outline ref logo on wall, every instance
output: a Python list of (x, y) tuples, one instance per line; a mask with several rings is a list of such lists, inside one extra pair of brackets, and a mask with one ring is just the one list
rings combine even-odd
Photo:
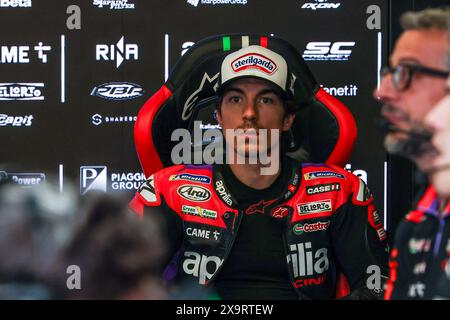
[(104, 192), (113, 191), (136, 191), (139, 187), (146, 179), (144, 173), (134, 173), (120, 172), (108, 174), (108, 170), (106, 166), (82, 166), (80, 169), (80, 191), (81, 195), (85, 195), (87, 192), (95, 190)]
[(116, 61), (116, 68), (118, 68), (122, 65), (123, 61), (134, 60), (139, 60), (139, 50), (137, 44), (125, 44), (124, 36), (122, 36), (118, 42), (114, 45), (100, 44), (96, 45), (96, 61)]
[(133, 116), (131, 115), (127, 116), (123, 116), (111, 115), (106, 116), (99, 114), (93, 114), (91, 118), (91, 122), (96, 126), (98, 126), (104, 124), (117, 124), (128, 123), (132, 123), (136, 122), (137, 118), (137, 116)]
[(97, 86), (91, 91), (91, 95), (99, 97), (105, 99), (118, 101), (134, 99), (143, 95), (143, 90), (141, 86), (136, 84), (125, 82), (112, 82)]
[(6, 8), (10, 7), (14, 8), (18, 7), (27, 8), (32, 7), (32, 1), (30, 0), (0, 0), (0, 8)]

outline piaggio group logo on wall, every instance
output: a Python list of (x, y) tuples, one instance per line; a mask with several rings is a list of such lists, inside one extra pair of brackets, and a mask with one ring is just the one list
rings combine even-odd
[(84, 195), (90, 191), (99, 191), (103, 192), (116, 191), (136, 191), (139, 187), (146, 179), (144, 174), (140, 172), (139, 173), (123, 172), (115, 172), (108, 175), (108, 167), (103, 165), (101, 166), (80, 166), (80, 191), (81, 195)]

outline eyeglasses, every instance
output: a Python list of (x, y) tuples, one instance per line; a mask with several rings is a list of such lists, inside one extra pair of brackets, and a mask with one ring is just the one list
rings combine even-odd
[(388, 73), (392, 73), (392, 82), (395, 88), (400, 91), (403, 91), (408, 89), (411, 83), (414, 73), (420, 73), (435, 77), (443, 78), (447, 78), (450, 73), (449, 71), (443, 71), (434, 69), (419, 65), (409, 64), (400, 64), (395, 67), (386, 66), (382, 70), (382, 77), (386, 76)]

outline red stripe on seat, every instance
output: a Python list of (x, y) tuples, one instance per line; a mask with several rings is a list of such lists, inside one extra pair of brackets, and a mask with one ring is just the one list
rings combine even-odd
[(314, 97), (326, 106), (335, 117), (339, 126), (339, 134), (337, 142), (332, 152), (326, 161), (327, 164), (333, 164), (344, 167), (348, 161), (353, 149), (357, 134), (357, 127), (353, 115), (344, 104), (321, 88), (320, 88)]
[(154, 117), (162, 105), (168, 100), (172, 93), (164, 84), (151, 98), (149, 98), (139, 112), (134, 128), (134, 137), (136, 148), (140, 162), (146, 177), (150, 177), (149, 176), (164, 167), (154, 145), (152, 133), (152, 125)]

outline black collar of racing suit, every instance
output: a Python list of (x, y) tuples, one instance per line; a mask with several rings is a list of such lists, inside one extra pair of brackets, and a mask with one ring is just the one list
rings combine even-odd
[[(286, 161), (292, 162), (290, 166), (283, 166), (282, 164), (281, 170), (285, 170), (286, 167), (290, 168), (290, 178), (287, 183), (284, 187), (279, 195), (275, 197), (276, 201), (269, 207), (274, 207), (282, 202), (286, 202), (296, 193), (299, 188), (301, 181), (301, 165), (298, 161), (287, 156), (284, 156), (282, 163)], [(238, 210), (241, 209), (237, 200), (235, 196), (231, 193), (228, 185), (224, 178), (224, 164), (213, 164), (213, 179), (214, 189), (217, 195), (221, 200), (224, 203), (231, 208)]]

